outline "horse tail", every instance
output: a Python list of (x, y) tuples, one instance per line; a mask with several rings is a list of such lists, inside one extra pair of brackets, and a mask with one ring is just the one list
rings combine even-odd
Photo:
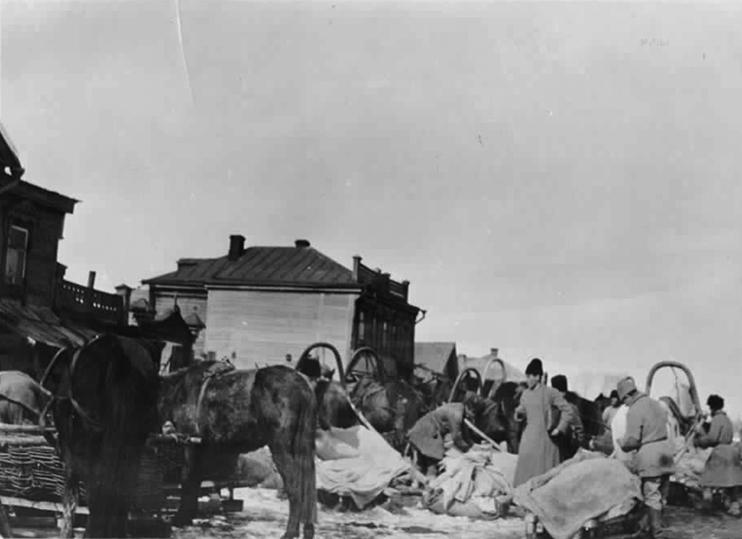
[(315, 461), (315, 441), (317, 425), (317, 402), (309, 384), (305, 384), (306, 390), (298, 392), (296, 416), (291, 443), (292, 456), (298, 467), (298, 473), (299, 489), (301, 494), (300, 511), (300, 520), (306, 523), (313, 523), (317, 521), (317, 499)]

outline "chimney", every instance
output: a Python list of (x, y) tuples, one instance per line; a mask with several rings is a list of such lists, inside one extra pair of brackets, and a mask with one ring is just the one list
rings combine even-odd
[(309, 241), (305, 239), (299, 239), (295, 240), (295, 247), (298, 248), (306, 248), (311, 246), (309, 245), (311, 245)]
[(493, 357), (494, 358), (498, 358), (498, 352), (499, 352), (498, 348), (491, 348), (490, 352)]
[(121, 284), (115, 287), (116, 293), (123, 298), (124, 310), (128, 312), (130, 305), (131, 294), (133, 290), (132, 288), (125, 284)]
[(353, 258), (353, 268), (352, 273), (354, 282), (359, 282), (359, 274), (362, 257), (358, 255), (354, 255)]
[(93, 289), (95, 284), (96, 275), (96, 271), (89, 271), (87, 287), (90, 289)]
[(403, 280), (401, 284), (403, 289), (404, 299), (407, 300), (408, 298), (409, 291), (409, 287), (410, 283), (409, 280)]
[(244, 252), (245, 237), (241, 235), (230, 235), (230, 242), (229, 246), (228, 259), (231, 261), (236, 261), (241, 257)]

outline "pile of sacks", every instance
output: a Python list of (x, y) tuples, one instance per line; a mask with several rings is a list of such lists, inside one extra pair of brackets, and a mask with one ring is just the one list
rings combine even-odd
[(454, 447), (449, 447), (439, 465), (443, 473), (430, 481), (423, 497), (423, 502), (427, 508), (436, 513), (482, 519), (493, 519), (504, 516), (512, 499), (513, 491), (512, 485), (518, 456), (484, 445), (472, 447), (468, 452), (464, 453)]

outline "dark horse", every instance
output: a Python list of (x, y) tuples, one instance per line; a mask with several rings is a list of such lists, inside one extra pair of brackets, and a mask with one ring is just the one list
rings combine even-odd
[(518, 406), (524, 385), (513, 381), (507, 381), (500, 384), (489, 398), (482, 397), (477, 392), (467, 391), (462, 397), (469, 414), (473, 416), (475, 426), (494, 441), (498, 443), (506, 441), (509, 453), (517, 453), (523, 424), (515, 418), (515, 410)]
[(232, 474), (239, 454), (249, 452), (267, 445), (282, 479), (289, 502), (289, 518), (284, 538), (299, 537), (300, 521), (304, 524), (304, 539), (313, 538), (316, 515), (315, 438), (317, 417), (315, 397), (306, 379), (293, 369), (281, 365), (252, 370), (237, 370), (221, 362), (204, 361), (163, 376), (158, 407), (161, 421), (171, 421), (178, 432), (201, 438), (202, 442), (189, 448), (182, 476), (181, 505), (173, 520), (176, 525), (187, 524), (195, 516), (200, 485), (203, 478), (220, 478)]
[(148, 435), (158, 428), (157, 407), (158, 381), (157, 372), (159, 345), (151, 342), (112, 335), (101, 335), (77, 350), (63, 349), (54, 357), (42, 379), (42, 384), (54, 394), (52, 409), (58, 436), (58, 445), (65, 468), (68, 488), (75, 492), (77, 480), (82, 480), (86, 487), (89, 516), (85, 537), (126, 537), (128, 512), (134, 496), (142, 452)]

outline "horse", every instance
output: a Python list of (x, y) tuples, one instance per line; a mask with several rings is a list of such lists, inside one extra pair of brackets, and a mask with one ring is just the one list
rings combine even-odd
[(474, 391), (467, 391), (462, 398), (468, 412), (474, 419), (475, 426), (494, 441), (498, 443), (507, 442), (508, 452), (517, 453), (523, 426), (522, 422), (516, 419), (515, 412), (520, 400), (520, 396), (524, 388), (524, 384), (512, 381), (507, 381), (498, 385), (490, 398), (483, 397)]
[(157, 406), (161, 422), (170, 421), (178, 432), (202, 438), (200, 444), (191, 446), (187, 452), (182, 477), (181, 503), (172, 521), (176, 526), (190, 523), (197, 512), (197, 503), (202, 477), (214, 478), (233, 473), (239, 454), (256, 450), (267, 445), (284, 484), (289, 503), (289, 519), (283, 539), (299, 537), (300, 522), (303, 522), (303, 538), (313, 538), (316, 513), (315, 439), (317, 418), (317, 404), (311, 387), (303, 375), (288, 367), (280, 365), (251, 370), (240, 370), (213, 360), (199, 362), (161, 377), (159, 398)]
[(104, 333), (78, 349), (63, 348), (55, 355), (42, 377), (41, 385), (51, 391), (53, 417), (58, 434), (58, 449), (66, 471), (67, 496), (75, 496), (78, 480), (82, 480), (86, 488), (89, 513), (85, 537), (126, 537), (128, 512), (134, 496), (141, 458), (147, 436), (157, 428), (158, 361), (161, 346), (156, 343)]
[[(424, 408), (427, 410), (432, 410), (448, 401), (453, 385), (452, 380), (447, 376), (425, 369), (429, 371), (429, 375), (426, 380), (418, 376), (413, 377), (412, 387), (419, 393), (423, 401)], [(423, 368), (419, 365), (418, 368)]]
[(39, 420), (44, 413), (51, 400), (51, 393), (43, 388), (36, 380), (27, 374), (20, 371), (10, 370), (12, 371), (0, 371), (0, 422), (11, 424), (38, 424)]
[(602, 415), (603, 410), (601, 402), (591, 401), (582, 397), (574, 391), (567, 391), (565, 395), (565, 400), (577, 407), (583, 427), (585, 435), (585, 444), (582, 446), (585, 447), (590, 438), (597, 437), (603, 434), (610, 426), (606, 425), (603, 420)]

